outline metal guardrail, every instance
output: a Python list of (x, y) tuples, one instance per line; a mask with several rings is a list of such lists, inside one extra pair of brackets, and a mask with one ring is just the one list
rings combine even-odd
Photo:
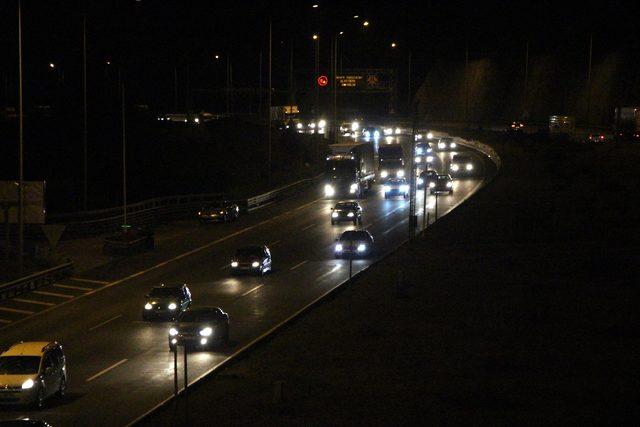
[(263, 205), (287, 196), (294, 192), (307, 187), (317, 181), (324, 174), (320, 174), (312, 178), (309, 178), (298, 181), (273, 190), (269, 192), (246, 199), (246, 207), (248, 211), (253, 210)]
[(69, 262), (53, 268), (43, 271), (6, 283), (0, 285), (0, 301), (5, 300), (30, 291), (52, 284), (56, 278), (67, 275), (73, 270), (73, 262)]

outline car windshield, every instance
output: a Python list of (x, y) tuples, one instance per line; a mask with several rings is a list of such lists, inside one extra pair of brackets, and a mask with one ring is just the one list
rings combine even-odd
[(35, 374), (39, 371), (40, 360), (40, 356), (5, 356), (0, 358), (0, 375), (22, 375)]
[(405, 180), (393, 179), (386, 182), (390, 185), (401, 185), (406, 183), (406, 181)]
[(453, 157), (453, 162), (466, 162), (471, 161), (471, 158), (469, 156), (457, 155)]
[(367, 238), (366, 236), (367, 236), (365, 232), (361, 231), (360, 231), (350, 230), (352, 231), (347, 231), (343, 233), (340, 239), (340, 240), (344, 241), (355, 240), (363, 240)]
[(236, 252), (236, 256), (241, 258), (250, 257), (257, 257), (262, 256), (263, 252), (262, 248), (260, 247), (245, 247), (247, 248), (242, 248), (237, 250)]
[(204, 322), (214, 320), (217, 318), (215, 310), (199, 310), (197, 311), (187, 311), (182, 314), (179, 319), (180, 322), (195, 323)]
[(446, 175), (440, 175), (436, 178), (440, 181), (448, 181), (449, 179), (450, 178)]
[(150, 297), (163, 298), (176, 297), (180, 295), (180, 289), (178, 288), (169, 288), (163, 287), (165, 288), (153, 288), (151, 292), (150, 293)]
[(327, 172), (354, 172), (356, 167), (356, 161), (349, 159), (343, 159), (339, 160), (327, 161)]
[(208, 205), (204, 207), (204, 211), (205, 210), (222, 209), (226, 205), (222, 202), (217, 202)]
[(337, 205), (336, 203), (335, 209), (343, 209), (347, 210), (354, 209), (357, 207), (355, 203), (338, 203)]

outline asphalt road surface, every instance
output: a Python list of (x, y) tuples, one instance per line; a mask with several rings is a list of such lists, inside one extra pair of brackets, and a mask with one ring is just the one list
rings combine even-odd
[[(42, 289), (44, 293), (23, 295), (22, 300), (0, 303), (0, 346), (6, 346), (22, 340), (57, 340), (63, 345), (68, 361), (68, 395), (61, 401), (52, 398), (45, 409), (38, 411), (22, 408), (4, 408), (0, 410), (0, 421), (25, 416), (46, 420), (56, 426), (81, 425), (127, 425), (173, 394), (173, 355), (168, 349), (167, 334), (170, 323), (141, 321), (145, 293), (158, 283), (187, 283), (191, 289), (195, 306), (204, 305), (220, 306), (230, 314), (230, 344), (214, 351), (195, 352), (189, 356), (189, 376), (190, 382), (205, 374), (234, 353), (348, 278), (349, 270), (348, 261), (334, 259), (333, 248), (336, 238), (343, 231), (354, 227), (349, 223), (331, 226), (330, 209), (337, 201), (322, 199), (320, 185), (306, 192), (255, 211), (232, 224), (213, 225), (194, 229), (192, 242), (198, 242), (199, 248), (163, 259), (144, 254), (98, 269), (77, 281), (69, 281)], [(408, 215), (409, 201), (401, 198), (385, 200), (377, 185), (373, 192), (360, 201), (363, 208), (363, 225), (375, 238), (375, 253), (370, 259), (353, 261), (353, 273), (367, 267), (374, 259), (391, 251), (409, 237)], [(235, 248), (251, 243), (264, 243), (270, 246), (273, 257), (273, 272), (263, 277), (241, 276), (232, 278), (228, 265)], [(483, 177), (454, 180), (454, 195), (439, 197), (438, 207), (441, 216), (478, 190)], [(437, 153), (437, 170), (447, 166), (450, 153)], [(422, 192), (418, 191), (417, 202), (420, 226), (422, 222)], [(428, 198), (428, 209), (433, 216), (433, 197)]]

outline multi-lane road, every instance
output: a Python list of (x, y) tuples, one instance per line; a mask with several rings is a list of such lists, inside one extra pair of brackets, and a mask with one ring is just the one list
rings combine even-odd
[[(25, 416), (43, 419), (57, 426), (78, 425), (126, 425), (171, 396), (173, 389), (173, 356), (166, 345), (169, 323), (141, 321), (145, 293), (157, 283), (187, 283), (191, 289), (195, 305), (218, 305), (229, 313), (231, 321), (230, 344), (214, 351), (192, 353), (189, 357), (189, 380), (195, 380), (348, 278), (348, 261), (334, 259), (333, 248), (336, 237), (352, 224), (330, 225), (330, 209), (337, 201), (321, 199), (321, 185), (302, 193), (243, 216), (236, 223), (196, 227), (182, 237), (182, 242), (163, 242), (184, 249), (162, 259), (144, 254), (97, 269), (76, 280), (68, 280), (43, 289), (41, 294), (31, 294), (0, 304), (0, 318), (6, 319), (0, 326), (0, 347), (24, 340), (56, 340), (64, 346), (68, 365), (68, 394), (63, 401), (51, 400), (46, 408), (40, 411), (18, 408), (0, 408), (0, 421)], [(408, 221), (409, 201), (401, 198), (385, 200), (378, 186), (362, 201), (364, 226), (375, 238), (376, 254), (370, 259), (353, 261), (354, 272), (364, 269), (377, 258), (391, 251), (410, 236)], [(270, 247), (273, 257), (273, 273), (263, 277), (230, 276), (229, 261), (236, 248), (251, 243), (264, 243)], [(446, 214), (478, 189), (484, 177), (455, 180), (453, 196), (439, 196), (438, 207), (440, 215)], [(449, 153), (437, 153), (437, 169), (448, 164)], [(422, 191), (418, 195), (418, 213), (422, 215)], [(429, 197), (428, 209), (433, 216), (433, 198)]]

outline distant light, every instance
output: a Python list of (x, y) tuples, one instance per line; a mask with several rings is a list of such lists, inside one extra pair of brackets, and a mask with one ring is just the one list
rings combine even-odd
[(57, 66), (53, 63), (49, 63), (49, 67), (52, 69), (53, 69)]
[(217, 55), (217, 54), (213, 57), (217, 60), (220, 59), (220, 55)]
[(394, 42), (392, 42), (391, 45), (392, 48), (396, 48), (397, 46), (398, 45)]
[(313, 8), (317, 8), (320, 6), (317, 4), (313, 4), (312, 8), (313, 6)]
[(358, 19), (359, 17), (359, 15), (354, 15), (353, 17), (354, 19)]
[(106, 65), (111, 65), (111, 61), (110, 60), (106, 60)]
[(316, 40), (320, 37), (316, 34), (313, 34), (312, 39), (314, 40)]
[(344, 34), (344, 31), (340, 31), (339, 34), (342, 35)]
[(365, 27), (369, 26), (369, 21), (364, 21), (363, 24), (364, 28)]

